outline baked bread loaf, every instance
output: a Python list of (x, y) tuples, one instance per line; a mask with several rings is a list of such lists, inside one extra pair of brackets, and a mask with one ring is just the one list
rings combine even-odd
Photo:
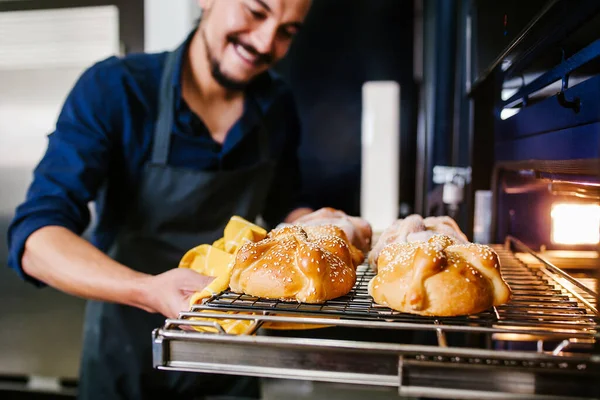
[(455, 239), (442, 235), (435, 235), (425, 242), (394, 243), (385, 247), (378, 258), (378, 274), (369, 282), (368, 291), (376, 303), (387, 306), (398, 311), (429, 316), (455, 316), (479, 313), (493, 306), (503, 304), (509, 301), (511, 292), (509, 287), (501, 276), (499, 260), (496, 254), (490, 247), (471, 243), (458, 243)]
[(359, 265), (364, 261), (365, 257), (364, 253), (359, 249), (353, 245), (347, 237), (345, 231), (338, 226), (332, 225), (310, 225), (306, 226), (300, 226), (308, 235), (310, 240), (316, 240), (320, 236), (335, 236), (345, 241), (350, 251), (353, 262), (355, 268)]
[(259, 297), (306, 303), (319, 303), (345, 295), (351, 290), (356, 280), (355, 266), (350, 248), (347, 242), (338, 236), (312, 230), (310, 234), (300, 226), (291, 225), (271, 231), (266, 239), (256, 243), (248, 243), (241, 247), (236, 256), (232, 270), (230, 285), (231, 290)]
[(310, 214), (303, 216), (294, 222), (295, 225), (307, 226), (332, 225), (340, 227), (345, 233), (350, 243), (365, 253), (369, 251), (371, 247), (372, 233), (371, 225), (365, 220), (359, 217), (349, 216), (342, 211), (327, 207), (318, 210)]
[(468, 239), (462, 232), (454, 220), (448, 216), (432, 217), (428, 217), (424, 219), (419, 215), (415, 214), (396, 221), (382, 233), (369, 255), (369, 263), (373, 269), (377, 270), (377, 260), (381, 251), (388, 245), (392, 243), (404, 243), (429, 240), (434, 235), (442, 234), (450, 237), (461, 243), (468, 243)]

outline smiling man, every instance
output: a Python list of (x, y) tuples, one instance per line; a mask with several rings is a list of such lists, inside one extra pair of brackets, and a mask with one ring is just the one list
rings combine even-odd
[[(10, 264), (24, 279), (39, 286), (50, 285), (67, 293), (89, 299), (86, 311), (79, 398), (96, 399), (190, 398), (215, 394), (254, 396), (258, 394), (250, 379), (157, 371), (152, 368), (150, 331), (187, 308), (190, 295), (202, 288), (211, 280), (187, 269), (176, 269), (180, 258), (189, 248), (218, 239), (232, 214), (253, 220), (260, 215), (271, 227), (283, 221), (289, 222), (311, 211), (298, 203), (299, 177), (297, 154), (300, 127), (290, 91), (269, 69), (286, 54), (310, 7), (310, 0), (199, 0), (203, 13), (201, 22), (180, 47), (169, 53), (132, 55), (122, 58), (110, 58), (91, 67), (83, 74), (67, 98), (24, 203), (20, 205), (9, 230)], [(91, 244), (80, 237), (90, 222), (89, 203), (95, 201), (98, 220), (92, 231)]]

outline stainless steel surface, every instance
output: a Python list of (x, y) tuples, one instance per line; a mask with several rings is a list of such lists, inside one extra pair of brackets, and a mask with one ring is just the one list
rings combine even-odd
[(0, 351), (0, 382), (3, 376), (40, 376), (76, 379), (79, 371), (79, 361), (82, 339), (82, 326), (84, 302), (51, 289), (37, 289), (24, 283), (5, 267), (0, 269)]
[(365, 399), (374, 400), (391, 400), (410, 399), (407, 397), (399, 397), (396, 389), (391, 387), (377, 386), (361, 386), (311, 381), (285, 380), (277, 379), (262, 379), (261, 400), (304, 400), (308, 399), (315, 400), (361, 400)]
[(522, 242), (516, 238), (509, 236), (507, 239), (506, 246), (514, 245), (519, 251), (524, 252), (532, 256), (543, 265), (542, 272), (552, 277), (548, 272), (559, 275), (568, 282), (589, 296), (590, 296), (591, 300), (585, 299), (582, 295), (571, 289), (565, 286), (564, 287), (574, 296), (584, 303), (594, 314), (598, 314), (598, 311), (592, 303), (596, 299), (597, 293), (589, 287), (570, 276), (570, 275), (549, 261), (539, 256), (531, 250)]
[(36, 376), (56, 377), (76, 380), (78, 374), (80, 353), (82, 338), (82, 323), (85, 304), (83, 300), (64, 294), (50, 288), (39, 289), (22, 281), (17, 275), (6, 267), (7, 253), (6, 234), (12, 215), (7, 209), (16, 207), (18, 198), (24, 198), (24, 193), (31, 176), (31, 168), (0, 168), (0, 201), (5, 208), (5, 212), (0, 212), (0, 382), (3, 376), (21, 376), (25, 377)]
[(0, 382), (3, 376), (18, 377), (42, 376), (75, 379), (78, 375), (81, 344), (84, 301), (61, 293), (50, 288), (38, 289), (24, 282), (12, 271), (7, 268), (7, 230), (16, 208), (25, 198), (27, 189), (31, 181), (35, 166), (45, 150), (48, 135), (53, 129), (61, 106), (69, 90), (82, 70), (81, 68), (39, 68), (12, 70), (0, 69), (0, 325)]
[[(542, 266), (525, 264), (509, 250), (496, 245), (502, 264), (504, 276), (513, 289), (514, 297), (510, 303), (475, 316), (451, 318), (429, 318), (399, 313), (374, 304), (366, 292), (366, 285), (373, 274), (364, 266), (360, 268), (356, 286), (348, 296), (320, 305), (307, 305), (266, 300), (225, 292), (181, 315), (178, 320), (167, 320), (164, 326), (154, 332), (154, 363), (157, 368), (191, 371), (249, 375), (265, 377), (397, 387), (400, 395), (446, 398), (479, 398), (496, 399), (513, 397), (542, 399), (595, 398), (596, 379), (600, 374), (600, 356), (592, 351), (599, 325), (599, 319), (591, 301), (582, 302), (576, 295), (580, 289), (591, 297), (588, 288), (565, 288), (556, 279), (569, 279), (558, 267), (551, 268), (541, 259)], [(193, 317), (254, 320), (256, 326), (269, 322), (277, 322), (330, 325), (338, 329), (363, 328), (370, 329), (373, 340), (365, 341), (326, 338), (321, 329), (311, 330), (309, 335), (295, 334), (289, 337), (264, 330), (270, 336), (252, 335), (234, 335), (185, 331), (179, 325), (194, 325)], [(437, 339), (437, 345), (426, 343), (394, 343), (378, 340), (375, 332), (382, 331), (430, 331)], [(465, 342), (454, 342), (446, 336), (458, 333), (467, 338)], [(251, 311), (256, 314), (226, 314), (222, 311)]]
[(555, 397), (549, 395), (538, 398), (566, 398), (565, 387), (574, 399), (582, 388), (591, 387), (598, 372), (596, 359), (593, 372), (590, 366), (592, 362), (589, 357), (566, 356), (560, 357), (529, 352), (496, 351), (471, 349), (446, 349), (433, 346), (400, 345), (334, 340), (217, 335), (186, 332), (186, 334), (156, 331), (155, 336), (155, 347), (162, 347), (162, 354), (156, 354), (155, 362), (160, 369), (248, 375), (279, 378), (399, 387), (400, 394), (415, 396), (438, 396), (441, 389), (452, 398), (507, 398), (516, 394), (532, 398), (536, 390), (545, 389), (547, 394), (558, 393)]

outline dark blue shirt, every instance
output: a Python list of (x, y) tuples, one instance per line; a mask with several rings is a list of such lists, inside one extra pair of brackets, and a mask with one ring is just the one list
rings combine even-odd
[[(36, 230), (45, 226), (61, 226), (81, 235), (90, 223), (89, 203), (96, 202), (97, 222), (90, 239), (102, 251), (108, 250), (136, 192), (143, 165), (149, 160), (154, 127), (158, 112), (158, 91), (166, 53), (129, 55), (123, 58), (110, 58), (96, 64), (83, 73), (68, 96), (58, 119), (55, 131), (50, 134), (47, 151), (34, 172), (34, 178), (24, 203), (18, 207), (8, 233), (9, 257), (8, 264), (26, 280), (40, 284), (23, 272), (21, 264), (25, 241)], [(262, 215), (270, 227), (276, 225), (293, 209), (299, 206), (300, 177), (297, 154), (300, 132), (299, 121), (291, 92), (277, 76), (270, 72), (259, 77), (247, 88), (243, 116), (232, 126), (222, 146), (213, 140), (203, 122), (190, 109), (181, 96), (181, 68), (183, 57), (179, 58), (172, 82), (175, 92), (175, 113), (168, 165), (209, 171), (238, 169), (257, 163), (259, 156), (258, 128), (261, 121), (265, 123), (269, 132), (271, 152), (278, 160), (275, 176)]]

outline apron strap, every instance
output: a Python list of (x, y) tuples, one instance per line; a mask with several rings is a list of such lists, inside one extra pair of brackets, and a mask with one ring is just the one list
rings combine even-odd
[[(178, 56), (183, 50), (183, 46), (176, 50), (167, 54), (161, 79), (159, 94), (159, 112), (153, 135), (153, 140), (151, 160), (152, 164), (166, 165), (168, 160), (173, 122), (174, 92), (171, 81), (176, 67)], [(259, 105), (253, 101), (256, 110), (259, 116), (259, 148), (260, 160), (265, 162), (270, 160), (271, 152), (269, 140), (269, 135), (264, 116)]]
[(175, 70), (178, 57), (183, 51), (183, 46), (176, 50), (167, 54), (161, 79), (159, 94), (159, 99), (158, 118), (156, 122), (153, 137), (153, 145), (151, 159), (152, 164), (166, 165), (168, 158), (170, 147), (170, 142), (173, 122), (174, 92), (171, 81)]
[(252, 102), (259, 118), (258, 134), (259, 144), (259, 149), (260, 161), (265, 162), (270, 161), (271, 157), (271, 150), (269, 140), (269, 131), (266, 123), (264, 114), (262, 112), (260, 105), (253, 99), (251, 99)]

